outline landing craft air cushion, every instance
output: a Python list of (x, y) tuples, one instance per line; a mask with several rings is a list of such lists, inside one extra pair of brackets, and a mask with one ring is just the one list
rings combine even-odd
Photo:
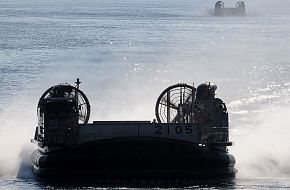
[(163, 91), (157, 100), (155, 107), (156, 120), (150, 121), (94, 121), (89, 124), (90, 110), (90, 104), (87, 97), (79, 88), (79, 79), (74, 87), (68, 84), (60, 84), (51, 87), (42, 95), (37, 106), (38, 122), (32, 142), (39, 148), (32, 153), (33, 172), (40, 177), (91, 177), (103, 179), (115, 178), (169, 179), (180, 179), (223, 178), (234, 177), (236, 172), (234, 157), (228, 153), (227, 146), (233, 145), (229, 140), (228, 112), (225, 104), (221, 99), (214, 97), (217, 86), (210, 83), (205, 83), (196, 87), (185, 84), (177, 84), (169, 87)]
[(246, 13), (245, 8), (245, 3), (242, 1), (238, 1), (235, 6), (236, 7), (225, 7), (223, 1), (217, 1), (215, 5), (215, 15), (218, 16), (245, 16)]

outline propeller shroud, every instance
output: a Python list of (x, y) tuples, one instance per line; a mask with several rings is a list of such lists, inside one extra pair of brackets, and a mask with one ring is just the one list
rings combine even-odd
[(193, 122), (193, 104), (194, 104), (196, 88), (192, 86), (185, 84), (177, 84), (169, 87), (164, 90), (158, 98), (155, 107), (155, 112), (158, 123), (189, 123)]
[(42, 102), (46, 100), (45, 99), (49, 98), (51, 95), (55, 90), (55, 89), (59, 89), (63, 95), (65, 95), (66, 98), (73, 99), (78, 102), (77, 103), (77, 104), (79, 124), (87, 124), (89, 120), (90, 114), (90, 104), (88, 99), (84, 93), (84, 92), (77, 88), (68, 84), (60, 84), (51, 87), (44, 92), (40, 99), (38, 103), (38, 108), (41, 108)]

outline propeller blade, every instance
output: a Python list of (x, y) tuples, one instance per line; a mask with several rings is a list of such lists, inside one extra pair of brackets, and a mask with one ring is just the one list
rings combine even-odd
[[(173, 103), (170, 101), (169, 104), (170, 104), (170, 108), (176, 109), (177, 111), (178, 107), (179, 106), (177, 106)], [(162, 105), (167, 106), (167, 100), (163, 99), (162, 100), (160, 103)]]

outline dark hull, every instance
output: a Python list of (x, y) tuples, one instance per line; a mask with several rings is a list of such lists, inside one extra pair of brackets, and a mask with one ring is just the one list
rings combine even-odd
[(216, 8), (215, 11), (215, 15), (218, 16), (245, 16), (245, 10), (241, 8)]
[(181, 141), (149, 138), (123, 138), (117, 139), (104, 140), (61, 149), (57, 151), (46, 153), (42, 153), (37, 150), (32, 155), (33, 170), (36, 175), (40, 177), (52, 178), (59, 177), (66, 177), (83, 178), (92, 177), (100, 179), (119, 179), (123, 178), (130, 179), (134, 178), (147, 179), (186, 179), (219, 178), (230, 178), (235, 176), (236, 171), (234, 168), (235, 160), (233, 156), (222, 150), (212, 147), (213, 148), (195, 145)]

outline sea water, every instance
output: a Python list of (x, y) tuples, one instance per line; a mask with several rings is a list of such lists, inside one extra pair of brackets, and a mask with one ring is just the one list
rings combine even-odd
[[(92, 107), (91, 120), (154, 120), (154, 106), (158, 96), (166, 87), (178, 83), (198, 84), (209, 81), (218, 85), (217, 96), (226, 102), (230, 116), (231, 138), (235, 145), (228, 150), (236, 156), (238, 173), (234, 182), (217, 184), (209, 182), (203, 185), (193, 184), (192, 189), (290, 189), (289, 171), (290, 147), (289, 137), (290, 127), (289, 121), (290, 109), (290, 2), (283, 0), (274, 1), (266, 0), (257, 0), (245, 1), (247, 15), (243, 17), (213, 17), (215, 0), (82, 0), (0, 0), (0, 181), (0, 189), (95, 189), (98, 185), (82, 187), (82, 184), (71, 186), (57, 186), (43, 183), (34, 177), (29, 166), (29, 156), (34, 147), (30, 142), (37, 124), (36, 108), (39, 98), (46, 89), (53, 85), (61, 83), (74, 83), (77, 77), (83, 82), (80, 87), (88, 97)], [(234, 6), (235, 2), (226, 0), (224, 6)]]

